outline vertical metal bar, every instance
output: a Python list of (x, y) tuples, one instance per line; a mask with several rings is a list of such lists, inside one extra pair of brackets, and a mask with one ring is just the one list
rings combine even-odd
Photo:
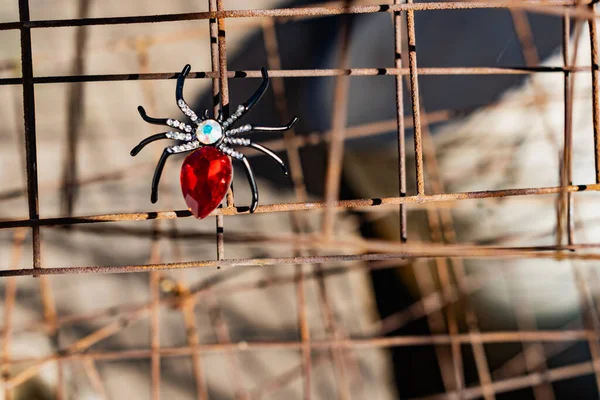
[[(568, 67), (575, 64), (578, 52), (578, 46), (583, 26), (577, 21), (575, 25), (575, 37), (572, 57), (572, 61), (569, 60), (570, 20), (566, 15), (563, 20), (563, 63), (565, 67), (564, 80), (564, 133), (563, 158), (561, 178), (561, 186), (565, 187), (572, 184), (573, 178), (572, 166), (573, 130), (572, 132), (573, 118), (574, 84), (574, 75), (567, 70)], [(561, 194), (561, 207), (562, 215), (561, 221), (566, 221), (567, 235), (567, 243), (570, 245), (574, 244), (573, 198), (572, 193), (563, 191)]]
[[(415, 160), (417, 188), (417, 195), (425, 195), (422, 141), (420, 109), (419, 88), (417, 65), (416, 40), (415, 29), (415, 14), (414, 10), (407, 10), (407, 31), (408, 39), (409, 69), (412, 107), (415, 156)], [(413, 0), (406, 0), (409, 4), (413, 4)]]
[[(47, 334), (49, 342), (58, 350), (60, 347), (60, 327), (57, 322), (57, 311), (56, 304), (50, 279), (51, 277), (43, 275), (39, 277), (39, 283), (40, 295), (43, 309), (44, 319), (47, 326)], [(65, 396), (64, 367), (65, 360), (57, 360), (57, 389), (56, 394), (57, 400), (64, 400)]]
[[(325, 199), (327, 206), (324, 215), (322, 225), (322, 230), (326, 241), (332, 236), (334, 227), (336, 210), (334, 204), (339, 195), (340, 182), (342, 170), (345, 132), (346, 128), (348, 108), (348, 95), (350, 83), (348, 76), (341, 75), (336, 77), (333, 103), (334, 107), (332, 121), (332, 130), (331, 134), (325, 188)], [(339, 69), (347, 69), (349, 65), (349, 58), (350, 38), (352, 22), (352, 15), (344, 15), (341, 30), (341, 46), (339, 60)], [(349, 7), (353, 1), (345, 0), (344, 5)]]
[(64, 368), (65, 364), (70, 361), (64, 360), (58, 360), (57, 363), (57, 384), (55, 393), (56, 395), (56, 400), (67, 400), (67, 392), (65, 382), (65, 375)]
[[(211, 63), (212, 71), (215, 72), (219, 70), (219, 62), (218, 29), (217, 20), (212, 17), (209, 21), (210, 47), (211, 51)], [(213, 77), (212, 82), (213, 106), (213, 111), (216, 116), (220, 108), (219, 91), (219, 80)], [(217, 0), (209, 0), (209, 11), (213, 12), (217, 12)]]
[(107, 392), (105, 386), (102, 381), (102, 379), (98, 371), (94, 360), (88, 357), (82, 361), (84, 369), (89, 380), (91, 386), (94, 390), (96, 395), (102, 400), (108, 400)]
[[(484, 397), (487, 400), (495, 398), (492, 386), (492, 379), (485, 351), (484, 345), (472, 337), (472, 347), (477, 370)], [(450, 262), (457, 280), (461, 295), (467, 291), (467, 286), (466, 282), (467, 275), (465, 271), (463, 260), (455, 259), (451, 259)], [(469, 334), (476, 336), (480, 331), (478, 325), (478, 319), (469, 300), (465, 298), (465, 315), (468, 328)], [(449, 210), (445, 210), (442, 215), (442, 224), (444, 224), (444, 214), (451, 218)]]
[(539, 55), (536, 47), (532, 30), (526, 12), (519, 9), (510, 9), (510, 13), (512, 18), (514, 28), (520, 43), (522, 53), (525, 60), (525, 64), (528, 66), (537, 66), (539, 63)]
[[(445, 391), (449, 392), (456, 389), (454, 369), (452, 358), (451, 349), (444, 345), (439, 345), (434, 347), (439, 366), (440, 373)], [(428, 298), (437, 293), (436, 291), (434, 278), (430, 267), (429, 260), (422, 260), (424, 263), (414, 263), (412, 267), (418, 289), (422, 300)], [(446, 331), (446, 322), (441, 307), (437, 307), (433, 310), (427, 310), (423, 306), (423, 314), (426, 314), (428, 327), (432, 334), (440, 334)], [(450, 294), (443, 293), (441, 297), (448, 301)], [(429, 305), (429, 302), (423, 300), (423, 305)], [(405, 321), (401, 321), (404, 323), (397, 325), (404, 325)]]
[[(211, 64), (213, 72), (218, 71), (219, 67), (219, 58), (218, 54), (219, 50), (218, 43), (218, 27), (216, 19), (210, 18), (209, 23), (210, 46), (211, 52)], [(217, 259), (224, 259), (224, 237), (223, 239), (224, 232), (223, 217), (219, 214), (216, 218), (216, 241)], [(216, 78), (212, 80), (213, 110), (214, 115), (217, 115), (220, 109), (219, 90), (219, 80)], [(209, 0), (209, 11), (217, 11), (217, 4), (216, 0)]]
[[(320, 301), (320, 308), (322, 312), (326, 331), (329, 336), (335, 340), (342, 340), (343, 338), (339, 329), (336, 323), (332, 308), (329, 301), (329, 297), (321, 264), (315, 264), (315, 273), (317, 277), (317, 283)], [(351, 392), (348, 380), (348, 369), (346, 366), (346, 358), (342, 349), (331, 349), (332, 360), (335, 367), (334, 372), (336, 377), (336, 381), (338, 389), (338, 398), (342, 400), (347, 400), (351, 399)]]
[[(213, 111), (215, 115), (222, 109), (224, 119), (229, 116), (229, 102), (227, 72), (226, 44), (224, 19), (209, 19), (209, 31), (211, 43), (211, 63), (213, 72), (218, 70), (219, 74), (219, 79), (213, 79), (212, 85), (213, 101)], [(224, 259), (224, 219), (222, 215), (217, 215), (216, 221), (217, 260)], [(209, 11), (217, 11), (223, 9), (222, 0), (209, 0)], [(233, 193), (230, 187), (226, 196), (226, 203), (228, 207), (232, 207), (234, 203)]]
[[(184, 283), (170, 280), (163, 281), (170, 283), (170, 291), (174, 292), (183, 299), (179, 307), (182, 313), (187, 341), (188, 346), (191, 348), (192, 370), (196, 387), (196, 395), (198, 400), (208, 400), (208, 386), (205, 382), (201, 352), (198, 346), (200, 344), (195, 313), (197, 300), (195, 296), (190, 296), (190, 290)], [(175, 239), (172, 243), (174, 244), (173, 248), (176, 260), (181, 260), (180, 249), (177, 245)], [(216, 282), (211, 282), (210, 286)]]
[[(570, 72), (565, 69), (563, 79), (563, 146), (562, 157), (560, 158), (559, 173), (560, 184), (563, 189), (559, 195), (557, 201), (557, 229), (556, 242), (557, 246), (563, 245), (563, 241), (565, 226), (565, 222), (570, 201), (570, 193), (566, 192), (566, 187), (571, 179), (571, 162), (572, 136), (571, 132), (572, 120), (572, 101), (569, 101), (569, 96), (571, 92), (572, 82)], [(562, 43), (563, 66), (569, 66), (569, 50), (570, 28), (571, 26), (569, 16), (563, 16)]]
[[(455, 305), (448, 301), (449, 305), (447, 309), (447, 314), (446, 321), (448, 333), (451, 337), (451, 358), (452, 368), (447, 368), (453, 372), (456, 392), (462, 393), (465, 387), (464, 382), (464, 365), (461, 350), (461, 345), (457, 338), (458, 333), (459, 335), (457, 316)], [(439, 280), (440, 286), (445, 292), (449, 292), (449, 297), (459, 299), (455, 292), (456, 288), (452, 284), (450, 276), (449, 264), (445, 258), (436, 258), (435, 262)], [(443, 241), (440, 230), (439, 214), (432, 210), (428, 210), (429, 226), (433, 237), (437, 235), (438, 239), (433, 241), (439, 242)], [(441, 369), (445, 367), (440, 364)]]
[[(403, 87), (402, 76), (398, 75), (395, 77), (396, 89), (396, 107), (398, 146), (398, 165), (399, 187), (399, 196), (402, 197), (406, 196), (406, 160), (405, 131), (404, 114)], [(395, 47), (395, 52), (394, 56), (395, 62), (395, 68), (400, 69), (402, 68), (402, 20), (400, 11), (394, 11), (393, 16)], [(399, 214), (400, 238), (401, 242), (406, 242), (407, 238), (407, 212), (406, 205), (402, 204), (399, 207)], [(401, 4), (404, 0), (394, 0), (394, 4)]]
[[(44, 312), (44, 319), (48, 328), (47, 333), (49, 340), (56, 349), (60, 349), (60, 328), (57, 323), (57, 314), (56, 305), (50, 280), (48, 276), (39, 276), (40, 293), (42, 300), (42, 305)], [(65, 360), (57, 360), (57, 399), (61, 400), (64, 399), (64, 375), (63, 371)]]
[[(31, 38), (31, 29), (25, 26), (20, 26), (20, 33), (21, 55), (21, 67), (23, 83), (23, 104), (26, 154), (26, 167), (28, 199), (29, 219), (34, 220), (39, 220), (39, 211), (37, 161), (36, 128), (35, 123), (35, 101), (33, 77), (32, 45)], [(40, 269), (40, 231), (39, 226), (35, 225), (32, 229), (33, 245), (33, 269)], [(29, 0), (19, 0), (19, 16), (20, 22), (30, 22), (29, 4)]]
[[(218, 341), (225, 344), (231, 343), (231, 338), (229, 329), (224, 319), (217, 299), (215, 295), (211, 293), (207, 296), (206, 300), (209, 316), (211, 323), (215, 330)], [(237, 400), (248, 400), (249, 396), (243, 384), (242, 376), (242, 372), (238, 362), (237, 355), (233, 350), (229, 349), (224, 351), (226, 352), (229, 360), (229, 366), (234, 394), (234, 398)]]
[[(566, 164), (567, 172), (567, 179), (565, 184), (572, 185), (573, 177), (572, 165), (573, 159), (572, 149), (573, 145), (573, 141), (572, 137), (573, 133), (573, 104), (575, 96), (575, 75), (570, 73), (568, 83), (565, 75), (565, 148), (565, 152), (568, 156), (568, 164)], [(568, 191), (567, 198), (567, 203), (565, 206), (566, 212), (567, 232), (568, 244), (572, 246), (575, 242), (574, 237), (575, 226), (574, 215), (575, 211), (574, 206), (574, 196)], [(565, 66), (572, 67), (576, 65), (579, 52), (579, 46), (584, 27), (583, 21), (576, 20), (574, 29), (575, 33), (573, 50), (570, 62), (567, 57), (569, 51), (565, 51)], [(569, 37), (569, 32), (567, 29), (564, 34), (564, 38), (568, 43)], [(567, 15), (564, 20), (567, 20)]]
[[(10, 354), (13, 320), (13, 313), (16, 300), (17, 282), (16, 277), (11, 277), (6, 280), (5, 288), (4, 307), (4, 318), (2, 348), (2, 358), (5, 362), (2, 365), (2, 380), (5, 381), (10, 377), (10, 366), (7, 362), (11, 358)], [(12, 252), (10, 264), (11, 269), (18, 269), (21, 260), (25, 238), (27, 233), (27, 228), (19, 228), (14, 231), (13, 236)], [(4, 393), (5, 400), (13, 400), (13, 390), (5, 386)]]
[[(149, 285), (151, 300), (151, 304), (150, 329), (152, 354), (151, 359), (151, 386), (152, 400), (159, 400), (160, 396), (161, 370), (160, 369), (161, 360), (160, 353), (160, 294), (159, 290), (160, 278), (160, 272), (153, 270), (150, 274), (150, 285)], [(151, 259), (155, 260), (160, 258), (159, 251), (159, 240), (153, 240), (151, 253), (152, 251)]]
[[(228, 117), (230, 113), (229, 106), (229, 95), (228, 91), (227, 64), (226, 41), (225, 28), (225, 18), (217, 19), (218, 39), (217, 43), (218, 45), (218, 57), (219, 65), (218, 69), (219, 73), (219, 80), (220, 100), (224, 118)], [(223, 0), (217, 0), (217, 11), (222, 11), (224, 8)]]
[[(465, 269), (463, 259), (450, 259), (451, 268), (454, 273), (463, 302), (464, 306), (464, 312), (469, 334), (474, 336), (480, 333), (477, 316), (468, 297), (467, 275)], [(472, 348), (479, 380), (482, 387), (483, 397), (487, 400), (491, 400), (495, 398), (491, 384), (492, 380), (487, 358), (483, 344), (472, 338)], [(446, 243), (456, 243), (456, 234), (453, 225), (452, 216), (450, 210), (442, 209), (439, 213)], [(434, 166), (438, 167), (436, 161)]]
[(195, 299), (191, 299), (182, 305), (182, 310), (188, 345), (193, 349), (192, 354), (192, 367), (195, 381), (198, 400), (208, 400), (208, 388), (204, 381), (204, 375), (200, 351), (198, 349), (199, 342), (194, 310), (195, 310)]
[[(592, 86), (593, 118), (594, 139), (595, 149), (595, 163), (596, 183), (600, 183), (600, 87), (599, 82), (600, 78), (599, 73), (599, 60), (598, 37), (596, 20), (592, 18), (588, 21), (591, 49)], [(589, 6), (590, 12), (595, 13), (595, 2), (592, 2)]]
[(303, 396), (303, 400), (311, 400), (312, 389), (311, 382), (312, 358), (310, 344), (310, 330), (308, 320), (305, 294), (304, 275), (303, 269), (304, 265), (300, 264), (296, 264), (295, 278), (297, 309), (298, 316), (297, 317), (300, 333), (301, 341), (305, 344), (302, 349), (301, 356), (302, 360)]
[[(223, 215), (217, 215), (216, 218), (216, 236), (217, 256), (217, 260), (221, 260), (225, 258), (224, 239), (224, 220)], [(216, 267), (219, 269), (221, 267)]]
[[(523, 354), (524, 373), (546, 372), (548, 368), (547, 361), (549, 357), (543, 343), (539, 342), (530, 342), (528, 343), (522, 342), (523, 348), (522, 356)], [(516, 289), (508, 293), (514, 298), (518, 296), (525, 296), (525, 301), (518, 304), (514, 303), (514, 311), (517, 327), (521, 331), (535, 331), (537, 328), (535, 316), (526, 300), (529, 296), (525, 293), (519, 293)], [(555, 398), (552, 386), (549, 382), (543, 381), (536, 385), (532, 385), (533, 395), (536, 400), (553, 400)]]

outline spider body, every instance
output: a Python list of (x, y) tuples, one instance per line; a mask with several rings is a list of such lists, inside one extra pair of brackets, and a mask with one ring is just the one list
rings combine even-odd
[(251, 147), (265, 154), (275, 161), (287, 176), (287, 168), (281, 159), (269, 149), (244, 138), (236, 137), (250, 132), (283, 131), (290, 129), (297, 121), (296, 116), (286, 125), (273, 127), (248, 124), (234, 127), (237, 123), (260, 99), (268, 87), (268, 74), (265, 68), (261, 69), (263, 80), (260, 86), (247, 102), (239, 106), (233, 114), (223, 121), (221, 110), (215, 118), (210, 118), (207, 109), (200, 118), (189, 106), (183, 98), (183, 88), (185, 77), (190, 73), (191, 65), (186, 65), (177, 79), (176, 100), (180, 109), (191, 121), (192, 125), (173, 119), (162, 119), (149, 117), (142, 106), (137, 107), (141, 117), (148, 123), (168, 126), (177, 130), (157, 134), (147, 137), (131, 150), (131, 155), (135, 156), (148, 144), (156, 140), (169, 139), (180, 141), (184, 144), (165, 147), (155, 171), (152, 183), (151, 202), (155, 203), (158, 199), (158, 186), (164, 165), (168, 157), (175, 154), (193, 151), (184, 161), (181, 174), (182, 193), (190, 211), (199, 219), (206, 217), (221, 203), (231, 183), (232, 168), (229, 156), (242, 162), (252, 191), (252, 200), (249, 210), (253, 214), (258, 204), (258, 193), (254, 175), (246, 157), (233, 147)]
[(214, 145), (220, 142), (223, 138), (223, 130), (221, 125), (218, 121), (211, 119), (200, 122), (196, 130), (196, 136), (201, 143), (205, 145)]

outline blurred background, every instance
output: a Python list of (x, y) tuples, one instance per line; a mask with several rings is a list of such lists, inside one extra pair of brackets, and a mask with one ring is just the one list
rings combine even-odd
[[(592, 47), (587, 20), (563, 17), (567, 10), (589, 12), (587, 4), (538, 0), (528, 7), (472, 8), (467, 1), (441, 9), (414, 12), (414, 27), (387, 7), (394, 1), (332, 1), (226, 0), (212, 4), (226, 10), (305, 9), (296, 16), (225, 18), (220, 22), (191, 16), (172, 22), (85, 25), (31, 29), (40, 218), (47, 220), (37, 234), (22, 221), (30, 219), (24, 122), (23, 96), (20, 31), (5, 24), (22, 19), (24, 1), (6, 0), (0, 6), (0, 116), (0, 260), (3, 270), (32, 268), (32, 253), (39, 242), (41, 268), (73, 268), (73, 273), (1, 278), (3, 399), (160, 399), (309, 399), (483, 398), (487, 399), (598, 398), (598, 279), (596, 268), (597, 194), (594, 151)], [(199, 114), (224, 96), (214, 91), (206, 72), (219, 72), (219, 47), (230, 76), (226, 94), (233, 110), (258, 88), (260, 67), (271, 69), (271, 88), (246, 119), (249, 124), (278, 125), (297, 114), (299, 121), (292, 132), (253, 134), (253, 140), (273, 149), (290, 165), (292, 179), (285, 178), (271, 160), (251, 151), (246, 152), (258, 179), (261, 205), (371, 199), (370, 207), (349, 204), (335, 211), (311, 210), (232, 215), (202, 220), (161, 212), (186, 209), (179, 187), (179, 171), (183, 156), (172, 156), (165, 168), (156, 205), (149, 202), (152, 173), (165, 143), (156, 142), (132, 159), (130, 148), (160, 129), (142, 122), (135, 108), (142, 104), (151, 116), (183, 119), (174, 99), (176, 75), (188, 62), (196, 74), (186, 80), (185, 97)], [(209, 10), (210, 1), (28, 0), (31, 21), (196, 13)], [(151, 272), (116, 274), (76, 274), (81, 266), (154, 266)], [(251, 196), (242, 170), (235, 166), (234, 206), (247, 206)], [(166, 269), (179, 266), (205, 266), (205, 260), (253, 259), (256, 265)], [(261, 267), (261, 259), (301, 257), (323, 260), (317, 263), (280, 262)], [(422, 155), (425, 202), (420, 202), (416, 167)], [(542, 189), (581, 184), (581, 194)], [(403, 207), (383, 200), (403, 197), (418, 199)], [(418, 126), (422, 154), (415, 155), (414, 125)], [(406, 188), (401, 190), (398, 164), (406, 166)], [(418, 78), (409, 72), (409, 53), (417, 60)], [(452, 195), (477, 191), (498, 191), (484, 196)], [(86, 216), (98, 216), (111, 222), (91, 224)], [(405, 161), (399, 155), (399, 137), (405, 140)], [(340, 13), (341, 7), (353, 7), (361, 13)], [(413, 27), (415, 43), (407, 44)]]

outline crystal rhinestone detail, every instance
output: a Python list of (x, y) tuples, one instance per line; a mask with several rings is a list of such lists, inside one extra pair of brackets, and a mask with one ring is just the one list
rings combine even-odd
[(203, 147), (188, 155), (184, 161), (182, 166), (180, 178), (183, 196), (189, 209), (196, 218), (202, 219), (209, 215), (222, 201), (231, 183), (232, 177), (232, 167), (231, 162), (227, 156), (217, 149), (212, 147)]
[(166, 136), (170, 139), (186, 141), (190, 141), (193, 139), (193, 135), (189, 133), (175, 132), (167, 132)]
[(222, 127), (217, 121), (212, 119), (208, 119), (199, 123), (196, 131), (196, 135), (199, 141), (203, 144), (208, 145), (213, 144), (217, 142), (222, 138), (223, 134)]
[(242, 138), (226, 138), (225, 140), (224, 138), (224, 143), (227, 143), (237, 145), (247, 146), (252, 142), (248, 139)]
[(226, 135), (229, 136), (238, 135), (236, 134), (248, 132), (252, 130), (252, 126), (248, 124), (237, 128), (236, 128), (229, 130), (226, 131)]

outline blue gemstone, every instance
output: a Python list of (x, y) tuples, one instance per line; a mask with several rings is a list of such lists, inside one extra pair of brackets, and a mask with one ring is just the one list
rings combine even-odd
[(203, 128), (203, 133), (206, 134), (210, 134), (213, 128), (209, 125), (205, 125)]

